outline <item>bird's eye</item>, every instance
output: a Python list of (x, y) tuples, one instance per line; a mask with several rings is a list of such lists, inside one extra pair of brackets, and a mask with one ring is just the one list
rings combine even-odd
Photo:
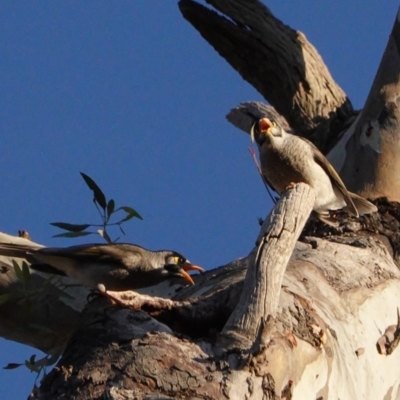
[(180, 257), (178, 256), (170, 256), (168, 259), (168, 263), (171, 264), (179, 264), (179, 261)]

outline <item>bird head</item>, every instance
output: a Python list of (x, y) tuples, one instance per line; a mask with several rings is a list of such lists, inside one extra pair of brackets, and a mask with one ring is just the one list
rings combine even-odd
[(267, 118), (261, 118), (252, 125), (250, 133), (252, 142), (256, 142), (260, 147), (267, 139), (271, 141), (277, 138), (277, 139), (283, 137), (283, 129), (274, 121), (272, 121)]
[(184, 257), (178, 253), (172, 251), (167, 253), (165, 257), (165, 262), (164, 269), (167, 273), (168, 277), (175, 277), (182, 278), (189, 282), (190, 284), (194, 284), (194, 282), (190, 275), (186, 271), (195, 271), (204, 272), (204, 269), (198, 266), (193, 264), (188, 260)]

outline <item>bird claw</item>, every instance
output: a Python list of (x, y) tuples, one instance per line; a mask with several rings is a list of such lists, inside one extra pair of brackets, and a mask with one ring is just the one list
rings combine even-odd
[(90, 302), (94, 300), (100, 296), (107, 299), (114, 305), (116, 304), (120, 306), (127, 307), (123, 300), (119, 299), (108, 293), (108, 292), (103, 284), (99, 284), (96, 289), (92, 290), (88, 295), (87, 297), (87, 301)]

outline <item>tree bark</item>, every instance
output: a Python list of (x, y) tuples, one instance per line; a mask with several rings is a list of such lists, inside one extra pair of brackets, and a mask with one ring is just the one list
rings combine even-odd
[(346, 155), (341, 172), (343, 178), (348, 187), (365, 197), (374, 198), (385, 196), (394, 201), (400, 201), (400, 155), (400, 36), (400, 14), (398, 13), (377, 73), (361, 115), (354, 129), (354, 133), (346, 143)]
[[(117, 294), (130, 308), (112, 307), (103, 299), (97, 299), (86, 306), (78, 321), (79, 307), (73, 306), (56, 294), (49, 317), (40, 315), (44, 303), (37, 295), (30, 298), (39, 317), (34, 314), (26, 319), (31, 322), (40, 317), (40, 326), (54, 326), (55, 333), (44, 339), (28, 324), (28, 333), (21, 336), (18, 332), (23, 321), (16, 316), (24, 296), (8, 298), (0, 307), (0, 335), (48, 350), (66, 343), (65, 338), (74, 332), (57, 367), (47, 376), (30, 399), (223, 399), (395, 399), (400, 389), (396, 352), (400, 334), (398, 311), (400, 300), (400, 273), (398, 267), (400, 256), (400, 206), (381, 198), (375, 200), (380, 212), (357, 219), (338, 212), (339, 226), (334, 228), (310, 220), (297, 243), (297, 238), (312, 206), (312, 193), (306, 185), (300, 185), (290, 192), (285, 193), (264, 226), (267, 239), (247, 256), (195, 278), (196, 285), (178, 292), (178, 288), (150, 288), (147, 292), (151, 297), (131, 293)], [(341, 140), (331, 153), (350, 189), (372, 197), (385, 196), (398, 200), (397, 148), (398, 55), (399, 31), (397, 19), (364, 111), (357, 118), (349, 100), (332, 78), (319, 55), (303, 35), (282, 24), (257, 0), (207, 0), (221, 15), (190, 0), (180, 0), (179, 6), (183, 15), (230, 64), (270, 102), (271, 106), (245, 102), (230, 113), (228, 119), (247, 133), (254, 119), (267, 115), (312, 140), (326, 153), (341, 136)], [(5, 269), (0, 270), (0, 295), (23, 292), (26, 288), (16, 277), (10, 259), (0, 259)], [(71, 320), (60, 326), (57, 311), (71, 310)], [(57, 342), (58, 334), (65, 332), (64, 339)], [(346, 148), (346, 160), (341, 156)], [(35, 286), (35, 274), (30, 281)], [(81, 291), (77, 300), (84, 299)]]
[[(68, 338), (75, 330), (79, 320), (79, 316), (85, 304), (88, 290), (79, 285), (73, 280), (62, 277), (53, 278), (49, 282), (49, 276), (35, 271), (30, 271), (30, 277), (23, 283), (17, 276), (12, 258), (0, 256), (0, 336), (4, 338), (22, 343), (39, 349), (47, 353), (51, 353), (62, 348)], [(0, 233), (0, 242), (37, 246), (38, 244), (26, 239)], [(22, 268), (22, 260), (18, 260), (18, 265)]]
[(337, 140), (339, 133), (352, 121), (355, 114), (350, 101), (340, 87), (332, 78), (317, 50), (309, 43), (304, 34), (285, 25), (273, 15), (265, 5), (256, 0), (206, 0), (218, 13), (191, 0), (181, 0), (178, 4), (183, 15), (230, 65), (264, 97), (289, 123), (299, 134), (313, 141), (322, 151), (327, 152)]
[(247, 270), (247, 272), (239, 302), (223, 329), (218, 342), (226, 351), (226, 347), (233, 347), (245, 350), (250, 348), (255, 342), (260, 326), (269, 316), (276, 317), (280, 296), (282, 280), (289, 260), (297, 240), (312, 210), (315, 199), (314, 191), (308, 185), (301, 184), (296, 187), (290, 197), (283, 196), (263, 225), (259, 244), (254, 261)]
[[(390, 247), (381, 236), (354, 231), (370, 223), (366, 218), (357, 225), (354, 219), (346, 222), (340, 227), (349, 234), (344, 235), (335, 228), (327, 228), (330, 234), (324, 239), (306, 236), (296, 243), (291, 232), (299, 232), (305, 219), (296, 221), (296, 217), (304, 205), (309, 212), (313, 193), (303, 184), (292, 191), (285, 193), (266, 223), (268, 242), (266, 249), (262, 240), (259, 263), (254, 264), (255, 250), (234, 265), (207, 272), (196, 285), (175, 301), (150, 298), (128, 293), (120, 296), (131, 297), (136, 308), (141, 301), (142, 311), (109, 306), (103, 298), (88, 305), (82, 315), (79, 329), (71, 340), (57, 367), (50, 372), (31, 399), (146, 399), (257, 399), (268, 398), (379, 399), (397, 392), (400, 382), (395, 354), (384, 356), (378, 350), (377, 345), (383, 332), (397, 322), (397, 308), (400, 301), (400, 273), (389, 251)], [(264, 264), (269, 258), (268, 244), (287, 240), (288, 246), (282, 253), (292, 253), (281, 286), (276, 278), (273, 291), (268, 294), (268, 284), (258, 282), (284, 266), (284, 262)], [(241, 304), (249, 300), (255, 313), (261, 321), (251, 316), (250, 324), (231, 323), (241, 321), (249, 308)], [(226, 333), (233, 331), (235, 339), (243, 337), (247, 340), (226, 341)], [(248, 296), (246, 286), (263, 293), (258, 296)], [(315, 223), (309, 223), (306, 234), (315, 229)], [(276, 244), (269, 249), (276, 252)]]

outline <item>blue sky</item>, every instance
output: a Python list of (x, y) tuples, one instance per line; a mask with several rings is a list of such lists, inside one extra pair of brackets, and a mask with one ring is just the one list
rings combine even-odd
[[(79, 174), (80, 170), (91, 176), (118, 205), (131, 205), (143, 215), (144, 221), (135, 220), (126, 227), (126, 240), (152, 249), (171, 248), (182, 253), (192, 261), (209, 269), (245, 255), (250, 251), (258, 232), (257, 218), (267, 215), (271, 204), (248, 152), (249, 138), (225, 121), (225, 113), (242, 101), (263, 99), (200, 36), (181, 16), (175, 1), (137, 1), (73, 0), (67, 1), (3, 0), (0, 5), (0, 127), (2, 142), (0, 177), (2, 183), (0, 231), (16, 234), (19, 228), (28, 230), (34, 240), (52, 246), (73, 245), (78, 241), (51, 238), (59, 232), (48, 224), (54, 220), (81, 223), (98, 221), (90, 194)], [(356, 108), (361, 108), (367, 95), (394, 21), (398, 5), (396, 1), (289, 1), (275, 0), (265, 2), (283, 22), (303, 32), (319, 51), (335, 79), (347, 93)], [(0, 399), (27, 398), (35, 376), (22, 369), (12, 371), (0, 370)], [(0, 339), (0, 367), (12, 362), (21, 362), (38, 351)]]

